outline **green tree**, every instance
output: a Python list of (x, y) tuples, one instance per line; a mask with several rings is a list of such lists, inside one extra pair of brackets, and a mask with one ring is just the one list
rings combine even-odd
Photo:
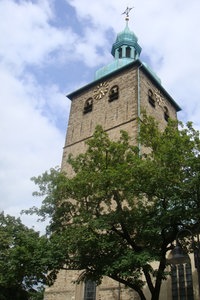
[(44, 236), (40, 236), (39, 233), (23, 225), (20, 219), (7, 215), (2, 212), (0, 215), (0, 300), (12, 300), (43, 299), (43, 285), (46, 281), (46, 277), (48, 268), (47, 265), (47, 255), (49, 252), (49, 244), (48, 239)]
[[(189, 122), (185, 127), (180, 123), (170, 120), (165, 130), (161, 131), (154, 119), (145, 116), (141, 124), (140, 143), (140, 148), (131, 145), (127, 132), (122, 132), (119, 141), (112, 141), (100, 126), (97, 127), (92, 138), (87, 141), (87, 151), (75, 157), (71, 155), (68, 160), (74, 172), (72, 179), (58, 169), (52, 169), (41, 176), (33, 179), (40, 189), (35, 195), (44, 197), (41, 208), (32, 208), (28, 213), (36, 213), (43, 218), (50, 218), (49, 230), (51, 242), (54, 248), (54, 266), (52, 270), (52, 280), (56, 277), (56, 273), (60, 268), (75, 269), (85, 269), (85, 276), (99, 282), (103, 275), (107, 276), (122, 283), (136, 291), (142, 300), (146, 299), (142, 288), (146, 282), (153, 300), (158, 300), (162, 282), (166, 277), (167, 254), (172, 248), (177, 232), (183, 227), (194, 231), (198, 227), (200, 219), (200, 157), (199, 153), (200, 147), (199, 134)], [(157, 261), (157, 267), (153, 268), (152, 262)]]

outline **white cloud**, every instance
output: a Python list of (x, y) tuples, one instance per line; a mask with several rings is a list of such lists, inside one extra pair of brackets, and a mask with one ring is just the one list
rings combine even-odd
[[(1, 106), (1, 115), (0, 119), (1, 137), (0, 174), (1, 196), (0, 208), (11, 213), (19, 213), (21, 209), (31, 205), (32, 201), (31, 193), (34, 188), (30, 180), (32, 176), (37, 175), (54, 165), (60, 164), (61, 158), (61, 150), (64, 142), (63, 135), (55, 126), (55, 122), (49, 117), (43, 116), (40, 109), (37, 108), (37, 94), (33, 87), (29, 83), (21, 82), (13, 77), (4, 70), (0, 75), (0, 81), (5, 83), (1, 87), (0, 92)], [(59, 93), (53, 93), (56, 99), (60, 98)], [(45, 95), (40, 95), (41, 101), (45, 101)]]
[[(29, 179), (33, 176), (38, 175), (53, 166), (60, 164), (62, 155), (62, 148), (64, 144), (64, 129), (60, 130), (59, 125), (61, 119), (67, 121), (69, 106), (66, 101), (65, 95), (57, 84), (40, 82), (40, 78), (36, 78), (31, 66), (43, 68), (47, 63), (52, 52), (58, 50), (62, 51), (62, 47), (66, 46), (67, 39), (65, 35), (66, 31), (57, 29), (49, 24), (49, 18), (53, 16), (51, 9), (48, 5), (48, 1), (41, 1), (35, 4), (30, 1), (20, 1), (17, 3), (13, 1), (0, 1), (0, 10), (4, 12), (1, 16), (0, 24), (1, 32), (1, 37), (0, 60), (1, 65), (0, 78), (1, 85), (0, 94), (1, 109), (0, 114), (0, 137), (1, 141), (0, 164), (0, 179), (1, 195), (0, 210), (5, 210), (6, 213), (18, 215), (21, 210), (32, 206), (34, 202), (32, 196), (32, 192), (35, 188), (33, 184)], [(56, 56), (55, 61), (51, 61), (51, 65), (56, 64)]]
[[(184, 111), (180, 116), (185, 118), (185, 120), (193, 120), (198, 127), (200, 124), (199, 118), (200, 112), (199, 98), (200, 92), (200, 87), (198, 82), (200, 66), (199, 58), (200, 46), (200, 41), (197, 37), (197, 32), (200, 27), (200, 21), (199, 17), (200, 1), (184, 2), (177, 0), (170, 4), (162, 0), (161, 4), (157, 6), (156, 20), (152, 20), (152, 26), (150, 26), (150, 35), (146, 30), (142, 30), (143, 35), (142, 39), (144, 43), (143, 47), (143, 51), (147, 52), (152, 59), (152, 65), (159, 74), (166, 89), (170, 91), (177, 100)], [(165, 9), (163, 9), (162, 4), (165, 4)], [(146, 10), (145, 19), (148, 13)]]

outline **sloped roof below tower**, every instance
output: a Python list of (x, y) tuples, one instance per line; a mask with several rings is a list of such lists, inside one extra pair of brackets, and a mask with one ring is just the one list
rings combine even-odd
[(132, 62), (133, 62), (133, 59), (128, 58), (124, 58), (122, 59), (116, 59), (110, 63), (105, 66), (104, 66), (96, 71), (95, 76), (95, 80), (97, 80), (105, 76), (106, 75), (111, 73), (123, 67)]

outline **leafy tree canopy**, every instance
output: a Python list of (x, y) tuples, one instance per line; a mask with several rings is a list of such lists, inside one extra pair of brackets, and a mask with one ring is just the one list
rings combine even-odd
[[(35, 195), (44, 197), (41, 208), (31, 208), (28, 213), (36, 213), (43, 219), (50, 218), (50, 224), (48, 230), (51, 235), (50, 239), (55, 252), (52, 273), (54, 279), (57, 271), (61, 268), (74, 269), (85, 269), (85, 275), (99, 282), (104, 274), (126, 285), (138, 292), (141, 299), (146, 299), (142, 287), (146, 282), (154, 300), (159, 299), (160, 286), (166, 274), (166, 258), (178, 231), (183, 227), (195, 231), (199, 224), (200, 218), (200, 152), (199, 132), (195, 130), (190, 122), (185, 126), (175, 121), (169, 121), (164, 131), (160, 130), (158, 124), (150, 117), (144, 116), (141, 128), (139, 143), (140, 147), (132, 145), (132, 142), (126, 132), (122, 132), (118, 141), (111, 140), (101, 127), (97, 127), (92, 138), (87, 141), (87, 151), (75, 157), (70, 155), (68, 161), (75, 175), (70, 177), (63, 170), (53, 169), (34, 179), (40, 190)], [(154, 261), (158, 262), (157, 267), (151, 267)]]
[(39, 233), (23, 225), (20, 219), (7, 215), (2, 212), (0, 215), (0, 300), (13, 300), (42, 299), (43, 290), (42, 286), (46, 281), (47, 263), (44, 253), (48, 253), (48, 242), (47, 238), (39, 236)]

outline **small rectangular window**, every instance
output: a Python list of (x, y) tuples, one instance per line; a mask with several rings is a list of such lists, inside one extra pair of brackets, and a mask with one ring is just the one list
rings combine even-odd
[(112, 87), (109, 92), (109, 102), (111, 102), (119, 98), (119, 89), (117, 85), (116, 85)]
[(155, 100), (154, 95), (151, 89), (149, 89), (148, 92), (148, 100), (151, 106), (155, 108)]
[(93, 105), (93, 100), (94, 99), (90, 98), (86, 100), (84, 107), (83, 113), (85, 114), (92, 111)]
[(171, 268), (172, 288), (172, 300), (194, 300), (193, 288), (192, 275), (191, 264), (189, 263), (187, 264), (183, 264), (176, 266), (177, 265), (172, 265)]
[(149, 102), (151, 106), (155, 108), (155, 100), (149, 96)]
[(84, 298), (84, 300), (96, 300), (96, 283), (94, 281), (90, 280), (86, 280), (85, 283)]

